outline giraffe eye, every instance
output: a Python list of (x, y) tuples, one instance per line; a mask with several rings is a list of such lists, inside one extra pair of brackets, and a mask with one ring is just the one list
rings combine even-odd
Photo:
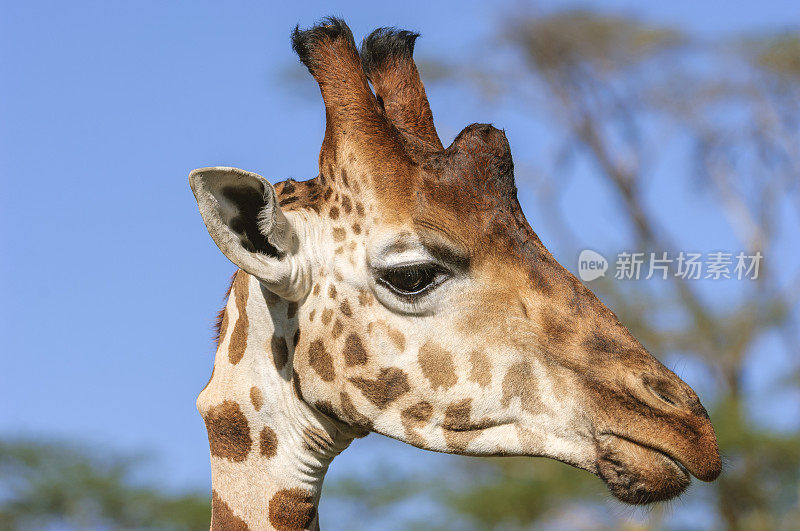
[(405, 266), (384, 270), (378, 279), (381, 284), (387, 287), (396, 294), (407, 297), (420, 295), (429, 289), (443, 281), (447, 277), (442, 268), (433, 264), (417, 264), (413, 265)]

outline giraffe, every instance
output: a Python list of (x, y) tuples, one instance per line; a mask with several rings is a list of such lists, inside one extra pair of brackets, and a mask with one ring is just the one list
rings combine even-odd
[(674, 498), (688, 486), (691, 476), (711, 482), (721, 473), (721, 462), (710, 418), (693, 390), (652, 356), (598, 298), (553, 258), (529, 225), (517, 200), (510, 148), (504, 133), (488, 124), (470, 124), (445, 149), (440, 140), (413, 57), (416, 33), (387, 28), (377, 29), (357, 48), (350, 29), (341, 19), (329, 18), (314, 27), (292, 32), (292, 47), (319, 85), (327, 119), (316, 179), (271, 184), (257, 174), (228, 167), (202, 168), (189, 175), (205, 226), (220, 250), (238, 267), (219, 319), (218, 346), (211, 378), (196, 401), (208, 431), (212, 476), (212, 529), (319, 529), (318, 505), (322, 483), (330, 462), (356, 438), (374, 431), (424, 449), (473, 456), (547, 456), (598, 475), (616, 498), (635, 505)]

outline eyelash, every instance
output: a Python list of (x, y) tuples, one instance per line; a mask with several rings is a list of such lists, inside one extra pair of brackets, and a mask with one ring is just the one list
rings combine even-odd
[[(422, 263), (420, 264), (413, 264), (385, 269), (379, 272), (377, 281), (397, 296), (404, 299), (409, 302), (413, 302), (424, 296), (449, 278), (446, 270), (437, 264), (429, 263)], [(424, 284), (419, 290), (404, 290), (396, 285), (406, 281), (414, 282), (414, 275), (423, 275), (417, 283)]]

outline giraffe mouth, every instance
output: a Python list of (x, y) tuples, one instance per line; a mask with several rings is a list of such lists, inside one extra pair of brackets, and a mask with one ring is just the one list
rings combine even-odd
[(597, 448), (596, 473), (606, 484), (610, 492), (621, 501), (638, 506), (671, 499), (681, 494), (690, 485), (691, 477), (687, 469), (677, 459), (661, 450), (620, 435), (604, 434), (597, 438)]

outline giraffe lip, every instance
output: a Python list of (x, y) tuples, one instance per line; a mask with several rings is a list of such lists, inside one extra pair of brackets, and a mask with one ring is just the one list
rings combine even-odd
[(690, 483), (691, 475), (685, 466), (676, 458), (662, 450), (622, 435), (607, 433), (597, 437), (596, 442), (597, 448), (596, 473), (606, 484), (613, 495), (624, 502), (638, 505), (671, 499), (682, 493)]
[(691, 478), (693, 476), (682, 462), (675, 457), (663, 450), (648, 444), (639, 441), (626, 436), (613, 433), (606, 434), (607, 435), (627, 442), (659, 455), (676, 466), (687, 478)]

